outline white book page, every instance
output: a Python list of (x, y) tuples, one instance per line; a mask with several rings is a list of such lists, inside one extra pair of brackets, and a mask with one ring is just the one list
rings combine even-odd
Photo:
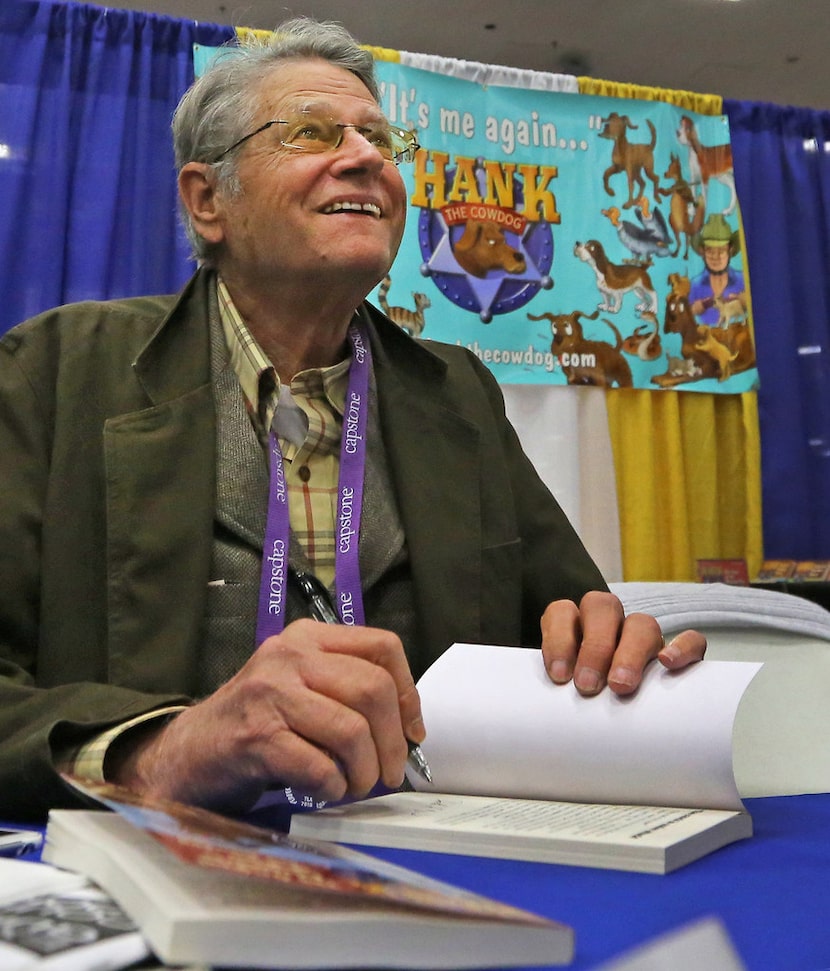
[(434, 777), (432, 787), (410, 771), (409, 780), (420, 790), (591, 803), (612, 803), (742, 810), (732, 768), (732, 728), (740, 699), (761, 665), (756, 663), (703, 661), (681, 672), (672, 673), (652, 663), (637, 694), (623, 699), (606, 689), (592, 699), (580, 696), (572, 684), (557, 686), (548, 680), (539, 650), (456, 643), (435, 662), (418, 683), (427, 735), (422, 747)]
[(732, 811), (626, 805), (591, 804), (468, 796), (447, 793), (431, 796), (427, 793), (403, 792), (328, 810), (325, 814), (299, 818), (297, 829), (302, 831), (304, 822), (309, 822), (308, 834), (313, 835), (320, 820), (329, 818), (337, 839), (348, 840), (349, 830), (337, 831), (338, 820), (342, 818), (346, 825), (359, 823), (361, 836), (393, 829), (407, 830), (416, 829), (422, 834), (451, 832), (455, 834), (484, 835), (493, 834), (503, 841), (506, 836), (523, 839), (583, 841), (592, 844), (630, 842), (640, 846), (664, 847), (706, 830), (714, 824), (732, 815)]
[(4, 971), (91, 971), (113, 971), (131, 966), (149, 954), (149, 948), (133, 923), (110, 897), (94, 886), (82, 875), (63, 871), (43, 863), (2, 859), (0, 863), (0, 881), (11, 881), (4, 884), (5, 892), (0, 902), (0, 968)]
[(48, 893), (61, 893), (78, 889), (86, 885), (86, 878), (80, 875), (67, 872), (35, 862), (0, 858), (0, 905), (15, 902)]

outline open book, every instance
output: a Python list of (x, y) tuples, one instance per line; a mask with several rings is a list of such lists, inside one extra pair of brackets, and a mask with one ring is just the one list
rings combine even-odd
[(428, 878), (355, 851), (260, 828), (175, 802), (145, 799), (111, 785), (68, 780), (88, 796), (116, 811), (54, 810), (49, 815), (43, 860), (87, 875), (112, 896), (137, 925), (156, 955), (166, 963), (253, 968), (373, 968), (442, 969), (565, 964), (573, 960), (573, 932), (569, 927)]
[(676, 674), (652, 664), (635, 696), (621, 699), (608, 690), (593, 698), (581, 697), (572, 685), (557, 686), (549, 681), (538, 650), (457, 643), (431, 666), (418, 684), (428, 736), (421, 747), (432, 771), (432, 787), (412, 772), (409, 778), (415, 790), (293, 816), (290, 833), (336, 841), (658, 873), (669, 872), (752, 832), (751, 819), (741, 803), (732, 772), (732, 728), (740, 699), (761, 664), (705, 661)]

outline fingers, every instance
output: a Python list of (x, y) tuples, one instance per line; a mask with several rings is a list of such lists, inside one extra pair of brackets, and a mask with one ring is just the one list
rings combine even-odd
[(707, 646), (706, 637), (699, 632), (694, 630), (687, 630), (678, 634), (666, 643), (658, 654), (658, 658), (665, 667), (671, 670), (679, 669), (703, 659)]
[(324, 766), (318, 756), (306, 753), (308, 768), (299, 760), (290, 764), (292, 778), (298, 778), (318, 792), (332, 799), (332, 790), (342, 786), (351, 796), (364, 796), (379, 780), (390, 787), (402, 783), (407, 755), (407, 736), (418, 742), (424, 737), (419, 698), (399, 639), (391, 633), (375, 629), (324, 625), (307, 620), (289, 626), (280, 637), (267, 640), (256, 653), (257, 665), (272, 686), (266, 712), (269, 722), (317, 747), (329, 761)]
[(419, 743), (426, 737), (418, 692), (399, 638), (390, 632), (373, 628), (325, 627), (318, 632), (321, 648), (327, 652), (347, 654), (352, 657), (358, 657), (385, 670), (393, 678), (400, 714), (400, 719), (406, 738)]
[(581, 622), (578, 606), (572, 601), (558, 600), (548, 605), (541, 619), (542, 639), (542, 655), (548, 675), (555, 684), (562, 684), (569, 682), (573, 676), (575, 663), (582, 637)]
[(332, 767), (345, 783), (350, 796), (364, 796), (379, 779), (389, 787), (401, 785), (407, 754), (407, 748), (396, 682), (384, 667), (363, 658), (328, 652), (322, 664), (319, 658), (309, 660), (307, 655), (296, 660), (297, 685), (275, 698), (275, 719), (283, 719), (289, 731), (309, 741), (326, 753), (334, 763)]
[(624, 618), (623, 608), (619, 600), (609, 593), (597, 591), (585, 594), (578, 608), (572, 601), (557, 601), (549, 605), (542, 619), (542, 649), (546, 667), (554, 683), (565, 683), (572, 678), (577, 689), (583, 694), (595, 694), (605, 685), (614, 652), (621, 634)]
[(633, 693), (640, 685), (646, 666), (656, 657), (663, 646), (663, 637), (657, 621), (651, 616), (639, 613), (634, 613), (625, 618), (616, 649), (612, 655), (607, 680), (608, 685), (616, 694), (625, 695)]
[(399, 638), (385, 631), (323, 624), (304, 619), (286, 627), (282, 634), (265, 641), (237, 674), (206, 699), (183, 712), (168, 726), (166, 758), (154, 760), (153, 770), (159, 794), (217, 808), (247, 808), (268, 787), (287, 785), (320, 799), (365, 796), (379, 780), (391, 788), (402, 783), (407, 755), (407, 736), (418, 742), (424, 738), (419, 699)]
[(578, 691), (586, 695), (595, 695), (607, 685), (618, 695), (630, 695), (639, 687), (646, 667), (656, 656), (667, 669), (680, 669), (701, 659), (706, 651), (706, 639), (697, 631), (684, 631), (665, 644), (657, 621), (647, 614), (635, 613), (626, 617), (620, 600), (610, 593), (595, 591), (585, 595), (578, 606), (571, 601), (557, 601), (549, 605), (542, 619), (542, 651), (547, 671), (554, 682), (562, 684), (572, 679)]

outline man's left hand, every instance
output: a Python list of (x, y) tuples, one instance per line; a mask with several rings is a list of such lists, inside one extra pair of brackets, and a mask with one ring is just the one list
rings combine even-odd
[(626, 616), (621, 601), (610, 592), (592, 591), (584, 596), (579, 605), (567, 600), (555, 601), (548, 606), (541, 620), (543, 657), (550, 679), (559, 685), (572, 680), (582, 695), (595, 695), (607, 684), (618, 696), (634, 693), (641, 682), (646, 667), (655, 657), (668, 669), (680, 669), (702, 659), (706, 649), (706, 638), (695, 630), (683, 631), (666, 644), (656, 619), (646, 614), (636, 613)]

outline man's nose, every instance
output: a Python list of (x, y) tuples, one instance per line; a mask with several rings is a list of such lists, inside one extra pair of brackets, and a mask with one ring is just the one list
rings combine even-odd
[(337, 153), (343, 153), (345, 157), (351, 160), (356, 157), (360, 159), (361, 164), (371, 165), (384, 164), (385, 160), (376, 146), (371, 143), (367, 138), (364, 131), (357, 125), (341, 125), (342, 137), (341, 142), (337, 149)]

